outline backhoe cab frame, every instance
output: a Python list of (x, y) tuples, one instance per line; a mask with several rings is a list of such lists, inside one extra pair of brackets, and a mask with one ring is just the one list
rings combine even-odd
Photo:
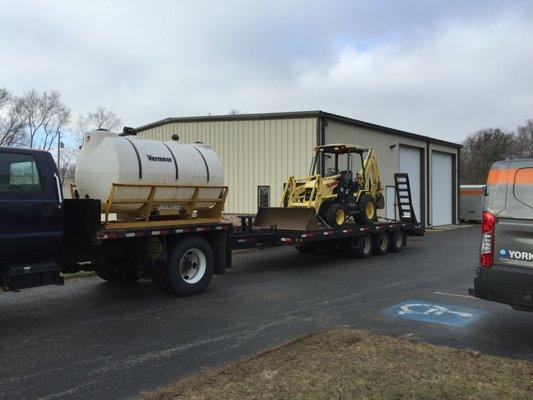
[[(285, 185), (282, 197), (282, 207), (311, 209), (330, 226), (342, 226), (348, 216), (352, 216), (360, 224), (366, 224), (377, 220), (376, 208), (384, 208), (384, 201), (376, 155), (372, 148), (369, 149), (349, 144), (331, 144), (316, 147), (314, 156), (311, 163), (310, 175), (304, 178), (297, 179), (291, 176)], [(322, 176), (318, 170), (320, 165), (325, 165), (325, 159), (334, 157), (334, 168), (327, 169), (328, 175)], [(358, 154), (361, 162), (361, 168), (353, 179), (353, 154)], [(341, 155), (346, 155), (346, 170), (339, 170), (340, 159)]]

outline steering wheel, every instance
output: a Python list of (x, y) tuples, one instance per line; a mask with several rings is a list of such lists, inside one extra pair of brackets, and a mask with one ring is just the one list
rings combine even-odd
[(336, 169), (334, 168), (328, 168), (327, 171), (329, 175), (336, 175), (338, 173)]

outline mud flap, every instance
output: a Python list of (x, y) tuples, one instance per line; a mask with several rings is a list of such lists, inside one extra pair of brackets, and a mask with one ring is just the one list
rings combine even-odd
[(300, 230), (304, 231), (316, 229), (323, 227), (316, 215), (314, 209), (298, 208), (272, 207), (267, 208), (260, 208), (254, 220), (254, 226), (260, 228), (268, 228), (275, 227), (282, 230)]

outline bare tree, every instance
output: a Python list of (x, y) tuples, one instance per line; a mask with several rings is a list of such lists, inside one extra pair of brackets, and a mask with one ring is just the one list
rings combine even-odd
[(463, 143), (463, 149), (461, 153), (461, 182), (464, 184), (478, 184), (486, 182), (489, 169), (493, 162), (506, 159), (512, 156), (514, 144), (514, 137), (512, 133), (506, 133), (499, 129), (490, 128), (479, 131), (467, 137)]
[(0, 88), (0, 146), (14, 147), (22, 145), (24, 141), (24, 128), (25, 124), (21, 114), (21, 110), (19, 109), (10, 92), (4, 88)]
[(61, 131), (66, 127), (70, 120), (70, 111), (67, 107), (62, 104), (58, 104), (56, 110), (51, 114), (49, 119), (43, 126), (43, 134), (41, 137), (41, 148), (48, 151), (56, 141), (57, 138)]
[(242, 114), (242, 111), (237, 109), (231, 109), (228, 113), (228, 115), (238, 115)]
[(4, 88), (0, 88), (0, 109), (1, 109), (6, 106), (6, 105), (9, 101), (11, 97), (11, 96), (10, 92), (6, 89)]
[(62, 103), (59, 92), (55, 91), (39, 93), (33, 88), (15, 101), (15, 107), (21, 114), (21, 118), (24, 122), (24, 130), (28, 141), (27, 145), (31, 148), (37, 147), (46, 150), (50, 150), (60, 131), (66, 126), (70, 119), (70, 110)]
[(120, 126), (122, 124), (122, 120), (112, 111), (108, 110), (104, 107), (100, 107), (94, 112), (89, 112), (87, 115), (87, 124), (89, 129), (92, 130), (105, 129), (110, 131), (117, 130)]
[(75, 162), (78, 155), (78, 148), (66, 147), (61, 150), (60, 157), (60, 163), (59, 174), (61, 182), (65, 183), (66, 182), (74, 179), (75, 166)]
[(103, 107), (98, 107), (96, 111), (87, 113), (87, 116), (79, 115), (75, 122), (71, 125), (71, 130), (75, 142), (78, 147), (82, 146), (84, 142), (85, 134), (90, 131), (101, 129), (103, 129), (111, 131), (119, 129), (122, 124), (122, 120), (114, 112)]
[(533, 158), (533, 120), (530, 119), (526, 121), (525, 125), (517, 127), (517, 130), (514, 141), (515, 141), (512, 156), (515, 158)]
[(72, 137), (75, 143), (78, 148), (82, 146), (84, 142), (85, 134), (92, 129), (89, 128), (89, 123), (87, 118), (81, 115), (80, 115), (71, 127)]

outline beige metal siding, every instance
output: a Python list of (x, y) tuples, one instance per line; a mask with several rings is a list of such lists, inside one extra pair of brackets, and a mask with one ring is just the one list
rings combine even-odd
[(290, 175), (302, 176), (307, 175), (313, 148), (316, 144), (317, 118), (281, 119), (187, 122), (174, 122), (140, 132), (138, 137), (160, 140), (169, 140), (173, 134), (178, 134), (181, 142), (188, 143), (200, 141), (213, 147), (223, 162), (225, 174), (225, 184), (229, 186), (229, 191), (225, 209), (225, 213), (255, 213), (257, 209), (257, 187), (261, 185), (270, 186), (270, 206), (278, 206), (283, 184)]

